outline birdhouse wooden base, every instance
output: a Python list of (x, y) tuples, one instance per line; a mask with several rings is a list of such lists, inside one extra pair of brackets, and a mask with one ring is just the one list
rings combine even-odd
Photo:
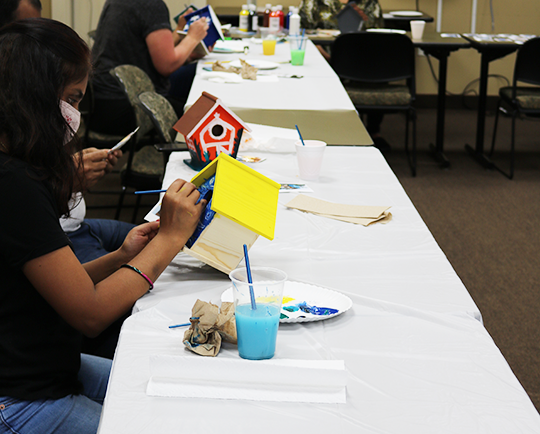
[(236, 268), (243, 258), (243, 245), (246, 244), (249, 249), (255, 242), (259, 235), (243, 226), (221, 215), (216, 214), (210, 223), (204, 230), (191, 248), (184, 247), (183, 251), (189, 255), (227, 274)]

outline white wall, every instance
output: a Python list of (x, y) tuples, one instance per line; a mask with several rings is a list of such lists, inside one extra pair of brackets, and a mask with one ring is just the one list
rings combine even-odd
[[(52, 0), (51, 4), (52, 12), (52, 18), (65, 23), (69, 25), (75, 29), (83, 39), (90, 43), (90, 39), (87, 32), (96, 28), (105, 0)], [(168, 7), (170, 12), (171, 18), (185, 8), (186, 0), (164, 0)], [(198, 7), (202, 7), (206, 5), (206, 0), (192, 0), (187, 3), (192, 4)], [(71, 8), (74, 4), (74, 10)]]

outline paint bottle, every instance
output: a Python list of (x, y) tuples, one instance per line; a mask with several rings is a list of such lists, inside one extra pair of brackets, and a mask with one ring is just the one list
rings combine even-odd
[(285, 14), (284, 25), (284, 29), (289, 29), (290, 22), (290, 18), (293, 13), (294, 7), (295, 6), (289, 6), (289, 11), (286, 16)]
[(300, 17), (298, 13), (298, 8), (294, 7), (292, 7), (292, 13), (289, 19), (289, 35), (299, 35), (300, 33)]
[(271, 12), (272, 5), (270, 4), (266, 4), (264, 13), (263, 18), (263, 27), (269, 27), (269, 20)]
[(242, 31), (247, 32), (249, 29), (249, 13), (248, 6), (249, 5), (246, 4), (242, 5), (242, 9), (239, 15), (239, 30)]
[(258, 15), (256, 9), (256, 5), (252, 3), (248, 5), (248, 7), (250, 15), (249, 22), (249, 31), (252, 32), (257, 32), (258, 30)]
[(280, 30), (284, 28), (285, 15), (284, 14), (282, 5), (277, 5), (277, 12), (279, 16), (280, 22)]
[(269, 19), (269, 27), (271, 32), (277, 33), (279, 32), (281, 27), (280, 24), (280, 16), (279, 14), (276, 6), (271, 7), (271, 13)]

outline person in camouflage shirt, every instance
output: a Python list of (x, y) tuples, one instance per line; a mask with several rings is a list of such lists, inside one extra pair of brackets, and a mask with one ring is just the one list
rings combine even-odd
[[(302, 0), (300, 7), (299, 14), (301, 18), (301, 26), (306, 29), (337, 29), (338, 25), (336, 15), (340, 11), (348, 1), (334, 0)], [(356, 0), (355, 2), (359, 8), (363, 11), (367, 19), (364, 24), (364, 29), (371, 28), (376, 28), (383, 27), (383, 20), (382, 11), (380, 6), (378, 0)]]
[[(344, 6), (348, 0), (302, 0), (299, 11), (301, 19), (301, 26), (306, 29), (338, 29), (338, 24), (336, 15)], [(384, 27), (382, 10), (379, 4), (378, 0), (354, 0), (359, 9), (363, 11), (364, 17), (364, 24), (363, 29)], [(388, 143), (380, 134), (380, 128), (383, 118), (383, 114), (379, 112), (368, 112), (366, 127), (374, 142), (374, 146), (383, 152), (391, 151), (391, 147)], [(317, 47), (323, 56), (330, 62), (330, 53), (318, 44)]]

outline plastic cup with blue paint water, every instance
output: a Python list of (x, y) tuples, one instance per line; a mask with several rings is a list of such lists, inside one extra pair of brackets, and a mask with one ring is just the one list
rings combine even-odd
[[(253, 360), (269, 359), (273, 357), (275, 353), (282, 301), (284, 284), (287, 279), (287, 274), (278, 269), (267, 267), (251, 267), (252, 284), (248, 282), (246, 268), (242, 267), (234, 270), (229, 274), (233, 287), (238, 346), (239, 354), (241, 358)], [(250, 285), (254, 292), (256, 309), (252, 308), (250, 292)]]

